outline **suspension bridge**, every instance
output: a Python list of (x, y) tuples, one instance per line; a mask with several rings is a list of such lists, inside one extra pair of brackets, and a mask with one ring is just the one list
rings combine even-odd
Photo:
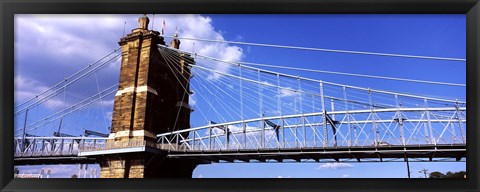
[[(14, 165), (100, 163), (102, 177), (191, 177), (192, 170), (199, 164), (226, 162), (365, 162), (414, 161), (459, 161), (466, 156), (466, 100), (461, 100), (374, 89), (349, 85), (292, 75), (265, 69), (261, 66), (280, 67), (272, 64), (249, 63), (224, 60), (180, 49), (180, 36), (170, 37), (148, 29), (148, 17), (141, 17), (139, 21), (139, 27), (121, 39), (118, 48), (28, 100), (15, 103)], [(293, 49), (400, 57), (462, 61), (462, 59), (332, 50), (249, 43), (249, 45)], [(459, 84), (354, 74), (341, 74), (347, 75), (463, 87)], [(102, 75), (120, 71), (118, 83), (113, 80), (99, 81)], [(225, 43), (247, 43), (189, 38), (184, 38), (189, 40)], [(170, 47), (163, 41), (166, 37), (173, 38)], [(284, 66), (288, 69), (318, 71)]]

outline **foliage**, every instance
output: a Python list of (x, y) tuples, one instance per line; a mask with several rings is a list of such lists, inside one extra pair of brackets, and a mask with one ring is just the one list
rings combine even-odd
[(430, 173), (429, 178), (464, 178), (466, 174), (466, 172), (465, 171), (453, 172), (448, 171), (446, 174), (436, 171)]

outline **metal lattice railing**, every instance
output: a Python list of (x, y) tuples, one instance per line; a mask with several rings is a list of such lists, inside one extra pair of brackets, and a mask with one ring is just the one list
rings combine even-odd
[(14, 139), (14, 157), (37, 157), (68, 156), (77, 156), (80, 151), (87, 148), (100, 148), (103, 146), (105, 146), (106, 138), (99, 138), (77, 137), (26, 137), (25, 139), (18, 137)]
[[(466, 120), (455, 118), (457, 112), (466, 113), (466, 108), (443, 108), (413, 108), (346, 111), (327, 112), (328, 115), (336, 115), (337, 119), (334, 126), (326, 120), (322, 119), (324, 113), (314, 113), (283, 116), (267, 117), (240, 121), (215, 124), (166, 133), (157, 135), (159, 148), (166, 150), (189, 151), (221, 151), (244, 150), (282, 149), (341, 147), (413, 146), (445, 144), (466, 144), (466, 133), (460, 128), (466, 126)], [(379, 112), (390, 113), (392, 115), (372, 120), (371, 115)], [(398, 119), (398, 113), (402, 114), (404, 120), (400, 123)], [(437, 117), (429, 120), (426, 113)], [(352, 120), (346, 120), (349, 115)], [(439, 113), (448, 115), (438, 116)], [(372, 132), (377, 128), (378, 132)], [(292, 124), (288, 122), (298, 122)]]

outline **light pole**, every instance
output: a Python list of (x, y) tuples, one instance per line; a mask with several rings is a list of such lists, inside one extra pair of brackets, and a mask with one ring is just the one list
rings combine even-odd
[(405, 153), (405, 158), (407, 166), (408, 178), (412, 178), (411, 177), (410, 173), (411, 174), (409, 163), (408, 158)]
[(40, 174), (40, 178), (44, 178), (43, 177), (45, 170), (44, 168), (41, 168)]
[(426, 179), (427, 177), (427, 172), (428, 170), (424, 168), (425, 169), (419, 170), (419, 173), (422, 173), (423, 172)]

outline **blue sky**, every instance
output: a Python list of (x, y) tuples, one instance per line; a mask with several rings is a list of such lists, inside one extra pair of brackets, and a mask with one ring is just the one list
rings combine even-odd
[[(160, 30), (162, 18), (166, 20), (167, 29), (166, 34), (172, 35), (178, 25), (180, 36), (273, 44), (348, 50), (446, 57), (465, 58), (466, 48), (465, 15), (423, 15), (187, 15), (155, 15), (154, 30)], [(16, 103), (31, 97), (106, 54), (115, 48), (123, 32), (123, 25), (126, 21), (126, 33), (137, 26), (138, 15), (66, 15), (62, 16), (16, 15), (15, 22), (15, 92)], [(194, 47), (191, 41), (182, 41), (182, 49), (195, 51), (210, 56), (226, 60), (251, 62), (334, 71), (466, 84), (465, 62), (402, 58), (305, 51), (238, 45), (212, 44), (197, 42)], [(355, 178), (368, 177), (391, 177), (402, 178), (406, 177), (406, 163), (351, 163), (347, 164), (291, 163), (232, 163), (201, 165), (194, 170), (193, 177), (241, 177), (294, 178), (307, 177), (334, 178), (351, 177)], [(372, 79), (277, 69), (271, 69), (280, 72), (333, 82), (370, 88), (465, 100), (465, 87), (439, 86)], [(413, 178), (420, 176), (419, 170), (425, 168), (431, 171), (458, 171), (465, 170), (465, 162), (456, 163), (410, 163)], [(112, 64), (98, 76), (101, 87), (105, 87), (118, 80), (118, 66)], [(110, 120), (107, 116), (113, 102), (106, 101), (104, 114), (97, 121), (101, 124)], [(49, 127), (48, 131), (37, 131), (36, 134), (49, 134), (53, 129)], [(219, 64), (216, 64), (219, 70), (228, 70)], [(71, 172), (76, 173), (76, 166), (70, 166)], [(59, 176), (68, 176), (72, 174), (62, 172)], [(24, 168), (32, 171), (39, 167)], [(97, 130), (105, 132), (105, 126)], [(59, 102), (54, 106), (64, 106)], [(76, 134), (82, 131), (72, 130)], [(89, 86), (83, 83), (80, 87)]]

